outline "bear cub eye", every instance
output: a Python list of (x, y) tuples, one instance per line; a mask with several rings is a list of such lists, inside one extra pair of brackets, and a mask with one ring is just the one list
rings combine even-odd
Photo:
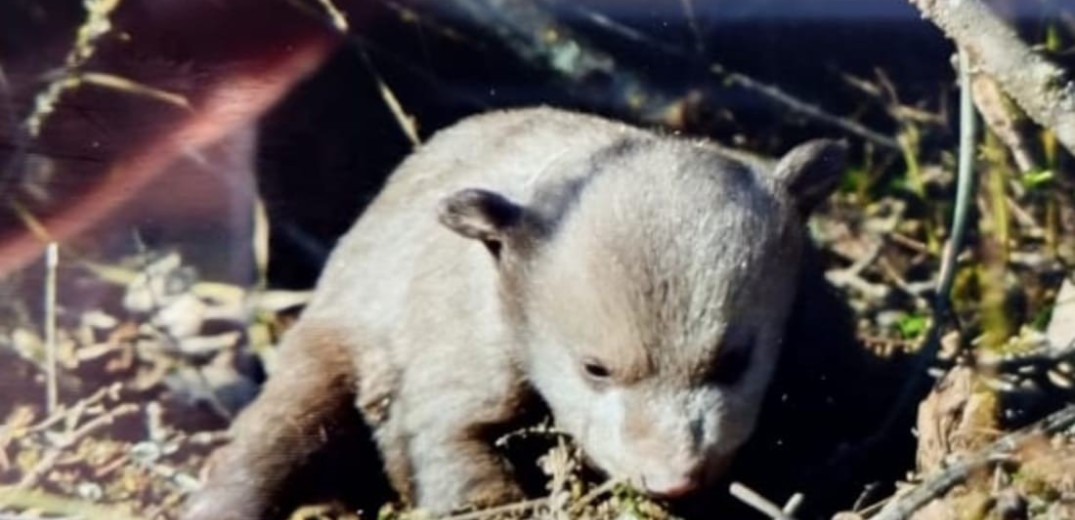
[(607, 381), (611, 375), (610, 370), (605, 365), (595, 358), (586, 358), (583, 362), (583, 367), (587, 376), (594, 381), (602, 383)]

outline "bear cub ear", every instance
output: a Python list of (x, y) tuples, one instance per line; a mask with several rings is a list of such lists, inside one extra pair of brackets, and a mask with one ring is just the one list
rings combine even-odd
[(807, 216), (837, 188), (845, 169), (848, 146), (845, 141), (819, 139), (805, 142), (789, 151), (780, 159), (773, 172), (776, 178), (796, 204), (801, 214)]
[(521, 222), (523, 215), (522, 207), (496, 192), (475, 188), (468, 188), (456, 192), (442, 199), (438, 207), (438, 218), (439, 222), (461, 236), (482, 241), (494, 256), (498, 257), (504, 243)]

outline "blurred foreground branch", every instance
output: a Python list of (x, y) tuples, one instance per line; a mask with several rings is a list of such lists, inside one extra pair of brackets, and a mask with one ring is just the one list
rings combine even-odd
[(1053, 131), (1069, 153), (1075, 155), (1075, 85), (1062, 69), (1031, 49), (1001, 20), (979, 0), (910, 0), (922, 13), (944, 31), (947, 36), (968, 53), (977, 70), (994, 78), (1008, 95), (1037, 123)]
[(634, 72), (617, 66), (613, 57), (605, 52), (590, 45), (574, 31), (558, 22), (554, 17), (534, 3), (526, 0), (455, 0), (451, 2), (472, 21), (490, 30), (516, 54), (525, 60), (549, 68), (576, 86), (601, 85), (607, 81), (611, 81), (611, 97), (606, 99), (615, 109), (635, 111), (647, 120), (660, 120), (675, 101), (654, 88), (642, 77)]

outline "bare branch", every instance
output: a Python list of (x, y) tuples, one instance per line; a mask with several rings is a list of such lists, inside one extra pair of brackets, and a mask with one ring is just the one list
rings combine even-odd
[(47, 411), (50, 415), (55, 413), (58, 405), (57, 364), (57, 337), (56, 321), (57, 317), (56, 306), (58, 254), (58, 246), (56, 242), (52, 242), (47, 246), (46, 261), (45, 314), (45, 339), (47, 357), (46, 406)]
[(731, 84), (736, 85), (761, 95), (795, 112), (830, 125), (890, 150), (900, 150), (900, 145), (895, 139), (872, 130), (852, 120), (833, 115), (816, 105), (798, 99), (771, 85), (760, 82), (746, 75), (731, 71), (718, 64), (714, 63), (710, 68), (711, 72), (721, 77)]
[(30, 490), (7, 486), (0, 486), (0, 501), (6, 508), (27, 509), (37, 512), (32, 516), (27, 513), (17, 515), (9, 513), (4, 513), (0, 520), (42, 518), (41, 513), (62, 515), (59, 519), (100, 520), (134, 520), (136, 517), (127, 511), (116, 506), (104, 505), (71, 498), (39, 490)]
[(977, 69), (995, 78), (1007, 94), (1037, 123), (1053, 131), (1066, 149), (1075, 156), (1075, 86), (1062, 69), (1031, 49), (1001, 20), (979, 0), (910, 0), (923, 14), (943, 30), (947, 36), (968, 53)]
[[(763, 497), (755, 491), (738, 482), (733, 482), (728, 491), (736, 498), (773, 520), (795, 520), (785, 510)], [(793, 509), (798, 507), (797, 501), (788, 504), (787, 509)]]
[(76, 430), (66, 435), (41, 458), (34, 467), (24, 474), (21, 480), (16, 484), (15, 489), (20, 490), (27, 490), (35, 486), (57, 462), (64, 451), (74, 446), (98, 430), (113, 423), (117, 418), (137, 412), (140, 408), (136, 405), (128, 403), (116, 407), (89, 421)]

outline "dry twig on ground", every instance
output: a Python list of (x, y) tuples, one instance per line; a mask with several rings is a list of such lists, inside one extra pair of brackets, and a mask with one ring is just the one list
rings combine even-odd
[(1004, 436), (984, 449), (954, 464), (890, 503), (877, 515), (870, 520), (901, 520), (910, 518), (912, 514), (963, 481), (973, 472), (1001, 458), (1036, 436), (1042, 434), (1051, 434), (1066, 429), (1075, 423), (1075, 405), (1065, 408), (1028, 427)]

